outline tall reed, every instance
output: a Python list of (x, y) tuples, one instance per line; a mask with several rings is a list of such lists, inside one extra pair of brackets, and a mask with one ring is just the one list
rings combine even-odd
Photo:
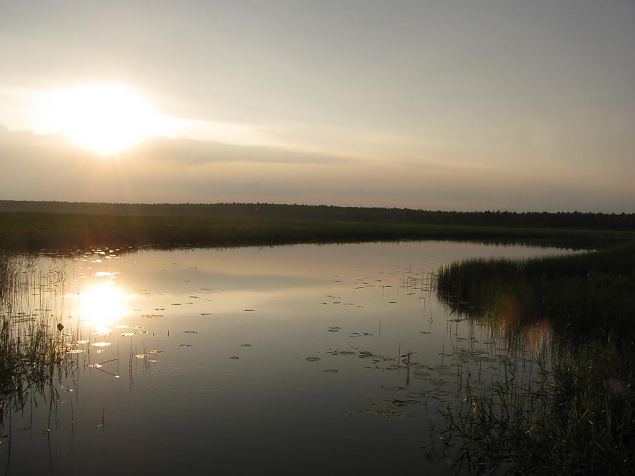
[(448, 407), (443, 412), (448, 424), (444, 439), (457, 449), (456, 465), (474, 473), (531, 474), (628, 474), (633, 462), (635, 443), (635, 398), (632, 390), (633, 374), (632, 359), (625, 358), (612, 343), (595, 344), (583, 348), (562, 350), (553, 354), (550, 361), (542, 361), (538, 379), (532, 385), (518, 379), (513, 370), (505, 374), (503, 380), (484, 388), (475, 388), (468, 383), (465, 390), (463, 404), (457, 408)]
[[(33, 260), (23, 257), (11, 257), (0, 254), (0, 425), (6, 411), (22, 408), (30, 392), (42, 392), (46, 386), (52, 383), (56, 370), (64, 358), (63, 335), (57, 330), (54, 316), (47, 307), (48, 303), (45, 296), (55, 287), (60, 285), (64, 275), (55, 272), (41, 275), (36, 271)], [(39, 308), (34, 308), (30, 296), (39, 296)]]
[(472, 384), (468, 374), (462, 406), (455, 408), (449, 407), (443, 412), (448, 424), (446, 438), (457, 450), (457, 464), (477, 473), (538, 474), (630, 474), (635, 456), (635, 321), (635, 245), (631, 243), (600, 252), (574, 256), (523, 260), (473, 260), (443, 268), (438, 276), (437, 293), (452, 311), (472, 321), (484, 322), (504, 332), (511, 347), (526, 342), (536, 328), (547, 329), (550, 335), (549, 352), (540, 357), (538, 379), (529, 384), (517, 378), (512, 365), (501, 381), (479, 388)]

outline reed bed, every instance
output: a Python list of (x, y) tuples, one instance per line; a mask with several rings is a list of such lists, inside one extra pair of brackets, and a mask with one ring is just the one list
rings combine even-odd
[(504, 333), (511, 347), (524, 343), (536, 328), (548, 329), (550, 352), (537, 358), (539, 378), (530, 384), (518, 379), (512, 369), (501, 381), (482, 387), (473, 386), (470, 375), (462, 376), (466, 381), (462, 406), (445, 408), (444, 415), (447, 421), (446, 441), (457, 449), (457, 465), (476, 473), (513, 474), (628, 474), (634, 461), (635, 443), (634, 340), (635, 320), (635, 246), (631, 243), (601, 251), (579, 255), (521, 260), (473, 260), (444, 267), (437, 276), (437, 292), (453, 312), (475, 322), (485, 322)]
[(502, 380), (483, 388), (475, 388), (468, 382), (465, 387), (463, 403), (457, 407), (448, 407), (442, 412), (447, 422), (444, 439), (457, 450), (456, 467), (478, 474), (628, 474), (633, 462), (635, 401), (632, 390), (633, 374), (632, 359), (627, 358), (611, 344), (596, 344), (580, 349), (562, 351), (549, 360), (540, 363), (539, 379), (529, 384), (521, 382), (513, 371), (508, 372)]
[(0, 213), (0, 241), (13, 252), (67, 252), (96, 247), (116, 248), (139, 247), (169, 248), (202, 246), (226, 247), (252, 245), (276, 245), (298, 243), (330, 243), (435, 239), (433, 240), (468, 240), (493, 243), (523, 243), (535, 245), (587, 248), (601, 247), (635, 237), (635, 231), (620, 231), (506, 227), (453, 224), (429, 224), (413, 222), (373, 221), (358, 221), (248, 217), (238, 218), (217, 216), (93, 215), (21, 212), (17, 213)]
[[(25, 257), (0, 255), (0, 426), (7, 411), (21, 409), (25, 404), (29, 395), (43, 394), (45, 389), (51, 389), (55, 377), (62, 368), (66, 347), (63, 334), (57, 327), (59, 323), (56, 315), (52, 313), (51, 296), (59, 294), (64, 281), (63, 271), (53, 269), (44, 274), (37, 269), (35, 260)], [(39, 306), (34, 308), (34, 302)]]
[(491, 260), (475, 259), (449, 265), (440, 269), (437, 278), (438, 296), (453, 309), (473, 318), (485, 318), (504, 319), (516, 325), (523, 325), (545, 319), (560, 333), (566, 333), (572, 338), (611, 333), (632, 338), (635, 328), (635, 241), (593, 252), (571, 255), (520, 260), (498, 259)]

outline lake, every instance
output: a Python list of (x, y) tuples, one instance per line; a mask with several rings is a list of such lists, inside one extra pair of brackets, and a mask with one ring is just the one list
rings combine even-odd
[(0, 469), (6, 474), (301, 474), (305, 475), (374, 474), (441, 474), (451, 471), (452, 452), (443, 453), (442, 431), (446, 422), (438, 410), (461, 402), (466, 376), (484, 383), (496, 382), (512, 360), (522, 378), (532, 378), (534, 356), (549, 348), (549, 326), (532, 329), (521, 346), (510, 349), (504, 324), (475, 323), (455, 315), (435, 296), (432, 274), (442, 265), (470, 257), (522, 257), (564, 253), (553, 248), (428, 241), (389, 243), (141, 251), (95, 250), (72, 257), (19, 258), (21, 282), (12, 308), (2, 310), (17, 319), (45, 318), (64, 326), (57, 337), (66, 354), (52, 385), (30, 390), (22, 404), (5, 404), (0, 449)]

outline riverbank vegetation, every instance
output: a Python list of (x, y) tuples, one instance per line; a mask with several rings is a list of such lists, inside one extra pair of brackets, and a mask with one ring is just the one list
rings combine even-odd
[(484, 388), (467, 387), (462, 408), (447, 409), (448, 439), (458, 450), (458, 462), (475, 472), (499, 472), (513, 474), (627, 474), (633, 464), (635, 439), (635, 244), (631, 242), (599, 251), (575, 255), (517, 260), (498, 259), (490, 260), (475, 259), (449, 265), (440, 270), (437, 281), (437, 293), (456, 314), (471, 320), (488, 323), (505, 334), (511, 346), (519, 343), (529, 334), (547, 331), (550, 337), (548, 353), (541, 356), (542, 377), (531, 385), (521, 381), (510, 372), (503, 381)]
[(468, 240), (503, 243), (528, 243), (537, 245), (588, 248), (600, 247), (635, 237), (635, 231), (505, 227), (447, 224), (441, 225), (409, 222), (314, 220), (306, 219), (238, 218), (209, 216), (139, 215), (118, 214), (114, 215), (62, 213), (11, 212), (0, 214), (0, 244), (8, 251), (19, 252), (60, 251), (65, 252), (93, 247), (140, 247), (147, 246), (161, 248), (204, 246), (275, 245), (298, 243), (323, 243), (425, 239), (448, 240)]
[(476, 318), (508, 316), (519, 327), (546, 318), (559, 334), (567, 334), (572, 338), (600, 332), (623, 336), (630, 335), (635, 329), (635, 242), (629, 242), (595, 252), (553, 257), (534, 258), (523, 260), (498, 259), (494, 260), (474, 259), (448, 265), (441, 269), (438, 276), (438, 288), (443, 299), (459, 311)]
[[(23, 408), (29, 396), (42, 395), (45, 388), (55, 390), (50, 384), (61, 369), (60, 365), (64, 355), (62, 328), (58, 329), (53, 316), (45, 309), (34, 309), (28, 301), (29, 294), (42, 295), (52, 292), (53, 288), (61, 286), (64, 277), (59, 273), (50, 273), (45, 276), (39, 275), (30, 265), (30, 260), (10, 257), (0, 253), (0, 427), (6, 412)], [(44, 297), (41, 302), (47, 302)]]

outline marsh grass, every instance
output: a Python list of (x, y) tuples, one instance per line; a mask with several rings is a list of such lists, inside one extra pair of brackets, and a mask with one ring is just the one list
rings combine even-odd
[(29, 294), (44, 296), (54, 288), (60, 286), (63, 280), (63, 274), (53, 271), (41, 276), (34, 270), (34, 264), (29, 258), (0, 256), (0, 426), (7, 411), (22, 409), (30, 396), (48, 394), (50, 389), (54, 389), (53, 382), (56, 376), (63, 370), (61, 365), (64, 360), (65, 349), (64, 337), (56, 327), (56, 320), (46, 307), (48, 303), (40, 298), (41, 308), (32, 309), (32, 303), (28, 298)]
[(581, 349), (563, 351), (549, 360), (540, 362), (538, 378), (529, 383), (517, 378), (512, 365), (503, 379), (485, 387), (475, 388), (468, 382), (465, 388), (463, 403), (458, 407), (448, 407), (442, 412), (448, 423), (444, 439), (457, 449), (456, 466), (475, 473), (514, 474), (628, 474), (633, 462), (635, 401), (632, 389), (633, 375), (632, 359), (624, 358), (622, 350), (610, 343), (591, 345)]
[(254, 217), (200, 216), (112, 215), (97, 214), (93, 215), (19, 212), (15, 213), (0, 213), (0, 242), (12, 252), (72, 251), (94, 247), (144, 247), (167, 248), (205, 246), (225, 247), (251, 245), (274, 245), (300, 243), (331, 243), (433, 239), (438, 240), (469, 240), (494, 243), (523, 243), (548, 246), (567, 246), (585, 248), (599, 247), (635, 237), (633, 231), (619, 231), (536, 228), (482, 226), (455, 224), (429, 224), (412, 222), (374, 221), (349, 221), (330, 219), (313, 219)]
[(437, 278), (438, 297), (455, 311), (469, 318), (504, 320), (512, 326), (520, 326), (547, 319), (557, 332), (567, 334), (572, 338), (611, 333), (622, 336), (632, 336), (635, 328), (635, 240), (599, 251), (572, 255), (515, 260), (505, 259), (474, 259), (445, 266), (439, 270)]
[(437, 293), (453, 312), (474, 322), (486, 323), (504, 333), (511, 348), (524, 344), (537, 326), (549, 334), (549, 352), (539, 356), (536, 361), (541, 369), (531, 383), (517, 378), (513, 365), (501, 380), (485, 386), (474, 386), (470, 375), (464, 376), (467, 383), (463, 393), (463, 404), (457, 408), (448, 407), (444, 412), (447, 424), (446, 440), (457, 448), (457, 464), (477, 473), (528, 474), (629, 474), (633, 463), (635, 443), (634, 343), (635, 313), (635, 245), (629, 243), (606, 250), (579, 255), (521, 260), (472, 260), (443, 267), (437, 277)]

